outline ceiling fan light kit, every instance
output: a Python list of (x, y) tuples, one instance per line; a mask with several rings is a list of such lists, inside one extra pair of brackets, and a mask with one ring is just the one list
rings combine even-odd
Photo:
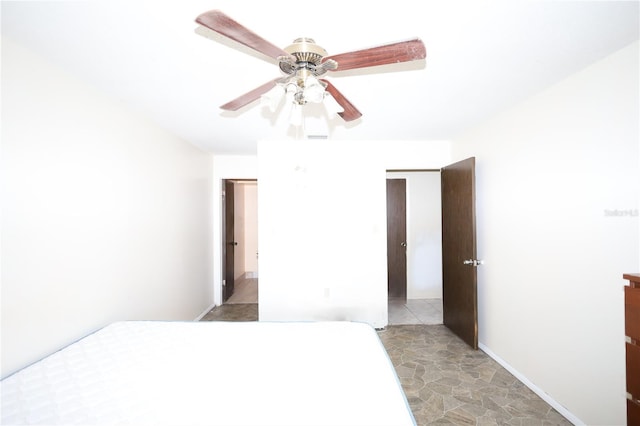
[(218, 10), (212, 10), (199, 15), (196, 19), (197, 23), (217, 33), (278, 61), (279, 67), (284, 76), (270, 81), (221, 106), (225, 110), (235, 111), (259, 99), (273, 111), (277, 109), (283, 98), (292, 104), (290, 123), (297, 125), (302, 121), (302, 106), (308, 103), (322, 103), (327, 95), (331, 96), (342, 109), (338, 114), (344, 121), (354, 121), (363, 115), (358, 110), (328, 79), (320, 78), (329, 72), (342, 71), (405, 62), (421, 60), (427, 56), (424, 44), (418, 38), (330, 56), (325, 49), (315, 43), (313, 39), (304, 37), (295, 39), (292, 44), (282, 49), (264, 39)]

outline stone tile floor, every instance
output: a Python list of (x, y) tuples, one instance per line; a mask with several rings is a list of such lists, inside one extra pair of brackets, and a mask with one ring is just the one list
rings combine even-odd
[[(391, 325), (377, 332), (395, 368), (415, 418), (417, 425), (516, 425), (520, 426), (551, 425), (572, 425), (567, 420), (482, 351), (469, 348), (466, 344), (442, 325), (411, 324), (407, 325)], [(258, 321), (258, 304), (227, 304), (215, 308), (203, 317), (201, 321)]]
[(394, 365), (418, 425), (571, 425), (571, 423), (482, 351), (472, 349), (442, 325), (393, 325), (379, 331), (379, 335)]
[(258, 321), (258, 304), (246, 303), (242, 304), (225, 304), (215, 307), (204, 316), (201, 321)]

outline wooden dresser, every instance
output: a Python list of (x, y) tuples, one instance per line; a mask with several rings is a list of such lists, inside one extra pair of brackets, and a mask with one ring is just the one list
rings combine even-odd
[(625, 293), (625, 323), (626, 345), (626, 379), (627, 401), (627, 425), (632, 426), (640, 426), (640, 274), (624, 274), (623, 278), (629, 281), (629, 285), (624, 287)]

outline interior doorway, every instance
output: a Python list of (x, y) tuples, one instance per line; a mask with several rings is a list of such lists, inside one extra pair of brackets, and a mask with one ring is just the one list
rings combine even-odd
[(223, 183), (223, 204), (225, 212), (223, 216), (223, 233), (225, 237), (223, 243), (223, 283), (222, 288), (223, 304), (258, 304), (258, 232), (257, 209), (257, 179), (225, 179)]
[[(387, 172), (387, 187), (388, 191), (387, 204), (389, 293), (388, 302), (389, 324), (442, 324), (442, 243), (440, 170), (395, 170)], [(393, 235), (393, 231), (390, 221), (402, 224), (406, 236)], [(405, 292), (391, 291), (400, 279), (405, 281)], [(398, 182), (392, 185), (397, 188), (393, 192), (402, 191), (402, 195), (389, 197), (390, 182)], [(388, 205), (390, 203), (405, 203), (405, 207)], [(399, 214), (404, 216), (404, 222), (393, 216)]]
[[(432, 212), (439, 211), (440, 219), (431, 223), (440, 223), (439, 238), (430, 238), (432, 245), (439, 250), (440, 266), (431, 268), (432, 272), (439, 271), (440, 306), (442, 314), (441, 322), (475, 350), (478, 346), (477, 267), (484, 262), (477, 259), (475, 207), (475, 158), (471, 157), (443, 167), (432, 176), (439, 178), (439, 185), (432, 185), (432, 192), (422, 190), (415, 192), (410, 189), (411, 185), (407, 178), (407, 258), (408, 276), (407, 299), (403, 306), (389, 306), (389, 324), (401, 324), (406, 318), (393, 318), (395, 308), (407, 309), (403, 314), (417, 314), (418, 323), (426, 324), (420, 317), (429, 306), (408, 306), (412, 299), (410, 293), (413, 272), (411, 265), (414, 255), (417, 262), (428, 262), (434, 258), (423, 253), (411, 253), (414, 245), (422, 240), (411, 225), (415, 220), (424, 218), (424, 212), (414, 212), (411, 205), (422, 201), (435, 204), (439, 201), (439, 207)], [(413, 175), (408, 171), (398, 171), (409, 176)]]

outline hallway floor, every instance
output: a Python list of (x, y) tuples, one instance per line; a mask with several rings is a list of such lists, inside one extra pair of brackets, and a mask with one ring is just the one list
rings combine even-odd
[(229, 304), (242, 304), (251, 303), (258, 304), (258, 278), (241, 278), (234, 281), (234, 291), (230, 298), (224, 303)]
[[(388, 303), (388, 325), (417, 324), (442, 324), (442, 299), (411, 299), (389, 298)], [(205, 318), (211, 320), (216, 317), (238, 318), (252, 318), (251, 320), (257, 320), (258, 286), (258, 278), (242, 278), (235, 281), (233, 294), (223, 305), (216, 308), (214, 312), (209, 312)], [(228, 306), (231, 305), (248, 305), (257, 305), (255, 306)]]

